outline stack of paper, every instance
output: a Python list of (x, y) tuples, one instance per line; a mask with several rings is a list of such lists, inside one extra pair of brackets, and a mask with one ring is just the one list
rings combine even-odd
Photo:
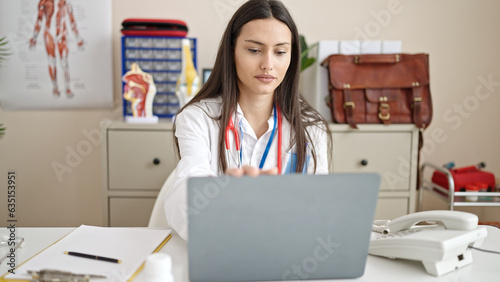
[[(80, 274), (86, 274), (103, 275), (107, 277), (106, 281), (125, 281), (132, 277), (145, 261), (147, 257), (165, 243), (170, 237), (171, 230), (163, 230), (140, 228), (109, 228), (88, 226), (82, 225), (60, 240), (20, 266), (15, 272), (15, 274), (10, 274), (5, 277), (7, 279), (32, 279), (27, 271), (37, 271), (45, 269), (50, 269), (70, 272)], [(65, 252), (77, 252), (118, 259), (122, 263), (115, 263), (67, 255)]]

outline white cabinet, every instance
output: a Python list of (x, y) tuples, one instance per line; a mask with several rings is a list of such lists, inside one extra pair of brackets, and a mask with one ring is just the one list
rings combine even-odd
[(333, 158), (330, 171), (336, 173), (376, 172), (381, 175), (381, 185), (375, 219), (392, 219), (415, 211), (416, 190), (417, 176), (418, 138), (419, 130), (412, 125), (402, 125), (398, 124), (388, 125), (358, 125), (359, 129), (352, 129), (348, 125), (338, 124), (331, 124), (333, 144)]
[[(104, 189), (104, 225), (109, 226), (146, 226), (158, 193), (164, 182), (179, 160), (173, 142), (172, 124), (168, 122), (153, 124), (129, 124), (122, 122), (106, 122), (102, 123), (102, 128), (105, 138), (103, 145)], [(359, 125), (359, 129), (351, 129), (348, 125), (332, 124), (333, 156), (330, 172), (339, 173), (374, 172), (381, 174), (382, 181), (375, 219), (392, 219), (415, 211), (415, 197), (417, 173), (418, 139), (418, 130), (412, 125)]]
[(175, 167), (178, 161), (173, 142), (172, 124), (168, 122), (156, 124), (129, 124), (121, 122), (113, 122), (107, 121), (102, 123), (101, 128), (105, 138), (103, 149), (104, 176), (105, 180), (104, 189), (104, 226), (147, 226), (152, 209), (159, 191), (167, 177)]

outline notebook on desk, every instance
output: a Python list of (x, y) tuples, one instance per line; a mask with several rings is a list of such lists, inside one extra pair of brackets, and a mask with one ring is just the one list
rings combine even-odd
[[(0, 278), (0, 281), (33, 281), (31, 272), (47, 272), (54, 273), (53, 280), (39, 280), (46, 281), (69, 281), (68, 275), (64, 275), (60, 272), (66, 272), (70, 274), (86, 274), (106, 277), (106, 279), (95, 279), (95, 281), (127, 281), (131, 280), (142, 271), (144, 261), (151, 253), (159, 251), (171, 237), (171, 229), (153, 229), (133, 227), (102, 227), (82, 225), (25, 262), (14, 260), (15, 271), (10, 271)], [(92, 256), (77, 256), (69, 255), (69, 251), (94, 255)], [(105, 261), (94, 256), (113, 258), (121, 262), (113, 264), (109, 258)], [(38, 244), (27, 239), (26, 244), (30, 244), (33, 249)]]
[(381, 177), (375, 174), (354, 174), (296, 175), (245, 177), (237, 178), (228, 176), (191, 178), (188, 182), (188, 252), (190, 281), (243, 281), (353, 278), (363, 276), (368, 251), (371, 229), (375, 211)]

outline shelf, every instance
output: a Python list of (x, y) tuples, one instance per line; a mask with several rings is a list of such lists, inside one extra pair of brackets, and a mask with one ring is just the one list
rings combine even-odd
[[(178, 78), (182, 70), (182, 39), (190, 39), (193, 62), (195, 69), (197, 68), (197, 42), (196, 38), (169, 37), (153, 36), (128, 36), (124, 35), (121, 39), (122, 63), (122, 76), (130, 70), (133, 63), (137, 63), (143, 71), (152, 75), (156, 89), (152, 108), (153, 114), (161, 118), (171, 118), (176, 114), (179, 109), (179, 102), (175, 92)], [(123, 98), (123, 110), (124, 116), (132, 116), (131, 102)], [(122, 81), (122, 96), (124, 91), (125, 83)]]
[[(420, 173), (420, 185), (418, 203), (418, 210), (422, 211), (423, 193), (425, 191), (431, 193), (447, 203), (450, 210), (458, 206), (478, 206), (489, 207), (500, 206), (500, 192), (458, 192), (454, 191), (454, 187), (455, 187), (452, 175), (448, 170), (442, 167), (439, 167), (430, 163), (425, 163), (421, 166)], [(448, 182), (448, 186), (452, 189), (447, 189), (425, 178), (424, 173), (429, 170), (442, 172), (447, 176)], [(466, 198), (471, 196), (478, 196), (478, 201), (466, 201)]]

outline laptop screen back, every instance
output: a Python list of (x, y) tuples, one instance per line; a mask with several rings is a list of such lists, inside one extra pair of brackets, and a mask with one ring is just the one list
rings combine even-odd
[(188, 205), (189, 223), (188, 237), (189, 273), (191, 281), (239, 281), (353, 278), (363, 275), (369, 244), (369, 239), (377, 200), (380, 178), (377, 174), (297, 175), (246, 177), (237, 178), (228, 176), (192, 178), (188, 181)]

